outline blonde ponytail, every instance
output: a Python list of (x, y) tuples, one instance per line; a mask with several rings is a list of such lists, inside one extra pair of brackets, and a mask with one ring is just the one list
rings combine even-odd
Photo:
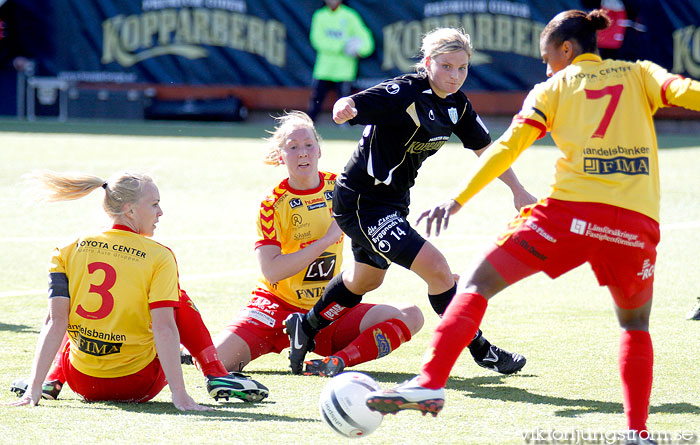
[(96, 176), (79, 173), (65, 173), (46, 170), (38, 170), (23, 176), (27, 180), (41, 185), (40, 198), (50, 202), (71, 200), (75, 200), (84, 197), (96, 189), (101, 188), (105, 189), (105, 196), (103, 202), (103, 208), (109, 216), (116, 217), (122, 214), (124, 204), (137, 202), (141, 196), (145, 183), (153, 182), (152, 178), (144, 174), (124, 172), (113, 176), (106, 181)]

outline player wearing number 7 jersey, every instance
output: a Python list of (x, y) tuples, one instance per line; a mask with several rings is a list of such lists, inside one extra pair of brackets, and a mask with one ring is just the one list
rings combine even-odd
[(580, 11), (565, 11), (553, 18), (541, 33), (540, 48), (550, 79), (534, 87), (507, 131), (487, 150), (459, 193), (452, 199), (428, 212), (428, 224), (436, 222), (439, 226), (487, 184), (511, 165), (522, 151), (549, 130), (562, 155), (556, 162), (556, 174), (549, 197), (523, 209), (492, 249), (484, 254), (473, 270), (462, 275), (456, 295), (435, 332), (420, 377), (388, 392), (371, 394), (368, 403), (371, 407), (385, 411), (414, 408), (436, 412), (442, 407), (444, 387), (455, 361), (478, 327), (486, 309), (488, 299), (506, 287), (538, 271), (543, 271), (554, 278), (586, 262), (591, 264), (600, 285), (608, 286), (614, 300), (622, 334), (619, 355), (625, 409), (629, 430), (645, 431), (652, 380), (653, 351), (648, 329), (657, 245), (659, 238), (659, 185), (657, 145), (652, 115), (660, 107), (677, 105), (700, 111), (700, 83), (671, 74), (651, 62), (628, 62), (601, 59), (597, 54), (596, 31), (608, 26), (609, 20), (602, 10), (587, 13)]
[(194, 401), (186, 392), (180, 362), (179, 342), (188, 348), (199, 361), (211, 396), (216, 399), (234, 397), (255, 402), (267, 396), (267, 388), (242, 375), (229, 373), (219, 359), (209, 333), (191, 299), (179, 287), (178, 270), (173, 251), (151, 239), (161, 214), (159, 190), (147, 175), (123, 173), (105, 182), (96, 176), (63, 174), (52, 172), (39, 172), (29, 176), (48, 189), (50, 201), (76, 199), (102, 188), (106, 194), (102, 205), (114, 224), (111, 228), (85, 234), (55, 250), (49, 266), (49, 314), (40, 335), (31, 376), (28, 381), (18, 380), (10, 388), (24, 397), (13, 405), (36, 405), (41, 397), (55, 398), (65, 382), (87, 401), (105, 401), (144, 402), (156, 396), (167, 383), (171, 388), (173, 404), (180, 410), (209, 410)]

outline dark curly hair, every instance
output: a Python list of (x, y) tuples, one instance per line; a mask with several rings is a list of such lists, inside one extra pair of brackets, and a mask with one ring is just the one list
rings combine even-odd
[(596, 32), (606, 28), (610, 25), (611, 21), (604, 10), (600, 9), (596, 9), (588, 13), (578, 10), (569, 10), (558, 14), (547, 24), (541, 34), (541, 40), (545, 42), (549, 41), (559, 46), (566, 40), (578, 42), (583, 52), (597, 52), (598, 48), (597, 45)]

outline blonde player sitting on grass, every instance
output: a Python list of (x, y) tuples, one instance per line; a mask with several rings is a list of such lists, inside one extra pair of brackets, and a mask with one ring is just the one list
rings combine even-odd
[[(265, 354), (278, 353), (290, 345), (283, 321), (292, 313), (305, 312), (317, 302), (329, 280), (340, 272), (343, 256), (343, 234), (332, 217), (332, 197), (336, 175), (318, 170), (318, 162), (321, 155), (320, 138), (311, 119), (304, 112), (292, 111), (278, 118), (278, 124), (268, 141), (270, 147), (265, 163), (285, 166), (288, 176), (273, 188), (262, 202), (256, 219), (259, 238), (255, 244), (255, 252), (262, 274), (252, 293), (252, 299), (214, 340), (219, 356), (228, 370), (239, 371), (250, 362)], [(387, 355), (409, 340), (423, 326), (423, 316), (419, 308), (411, 304), (362, 304), (355, 307), (342, 321), (323, 331), (316, 339), (316, 353), (325, 358), (308, 360), (303, 374), (333, 376), (352, 366)]]
[(73, 391), (88, 401), (146, 402), (154, 397), (168, 384), (172, 394), (172, 402), (179, 411), (212, 409), (195, 402), (186, 392), (180, 361), (179, 347), (180, 341), (192, 352), (200, 364), (210, 395), (216, 399), (232, 397), (256, 402), (268, 396), (268, 390), (263, 385), (238, 373), (229, 373), (218, 358), (209, 333), (192, 301), (179, 286), (178, 269), (173, 252), (163, 245), (150, 239), (162, 214), (159, 191), (150, 177), (140, 174), (119, 173), (107, 181), (91, 175), (45, 172), (35, 172), (30, 178), (44, 186), (49, 200), (57, 201), (78, 199), (96, 190), (104, 190), (103, 207), (113, 223), (111, 228), (87, 233), (55, 249), (49, 265), (49, 314), (40, 333), (30, 378), (14, 381), (10, 389), (22, 397), (11, 406), (37, 405), (41, 398), (56, 399), (66, 381)]

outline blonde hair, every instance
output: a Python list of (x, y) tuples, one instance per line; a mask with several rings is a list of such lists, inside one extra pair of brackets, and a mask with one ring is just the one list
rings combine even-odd
[(105, 196), (103, 202), (103, 208), (110, 217), (116, 217), (123, 214), (123, 205), (127, 203), (136, 203), (140, 198), (146, 183), (153, 183), (152, 177), (144, 174), (124, 172), (114, 175), (109, 180), (104, 180), (96, 176), (79, 173), (64, 173), (45, 170), (38, 170), (23, 176), (26, 180), (41, 186), (40, 197), (49, 202), (74, 200), (84, 197), (96, 189), (101, 188), (105, 189)]
[(463, 29), (451, 28), (436, 28), (426, 34), (423, 38), (420, 54), (422, 58), (415, 66), (416, 71), (420, 74), (427, 74), (426, 61), (427, 57), (433, 58), (440, 54), (450, 53), (458, 51), (465, 51), (471, 60), (473, 49), (470, 36), (465, 33)]
[(281, 150), (289, 134), (297, 128), (310, 128), (316, 139), (317, 143), (321, 144), (321, 138), (316, 129), (313, 120), (305, 113), (301, 111), (293, 110), (275, 118), (277, 125), (273, 131), (267, 131), (272, 136), (264, 139), (267, 143), (268, 151), (264, 158), (264, 163), (275, 166), (280, 165)]

